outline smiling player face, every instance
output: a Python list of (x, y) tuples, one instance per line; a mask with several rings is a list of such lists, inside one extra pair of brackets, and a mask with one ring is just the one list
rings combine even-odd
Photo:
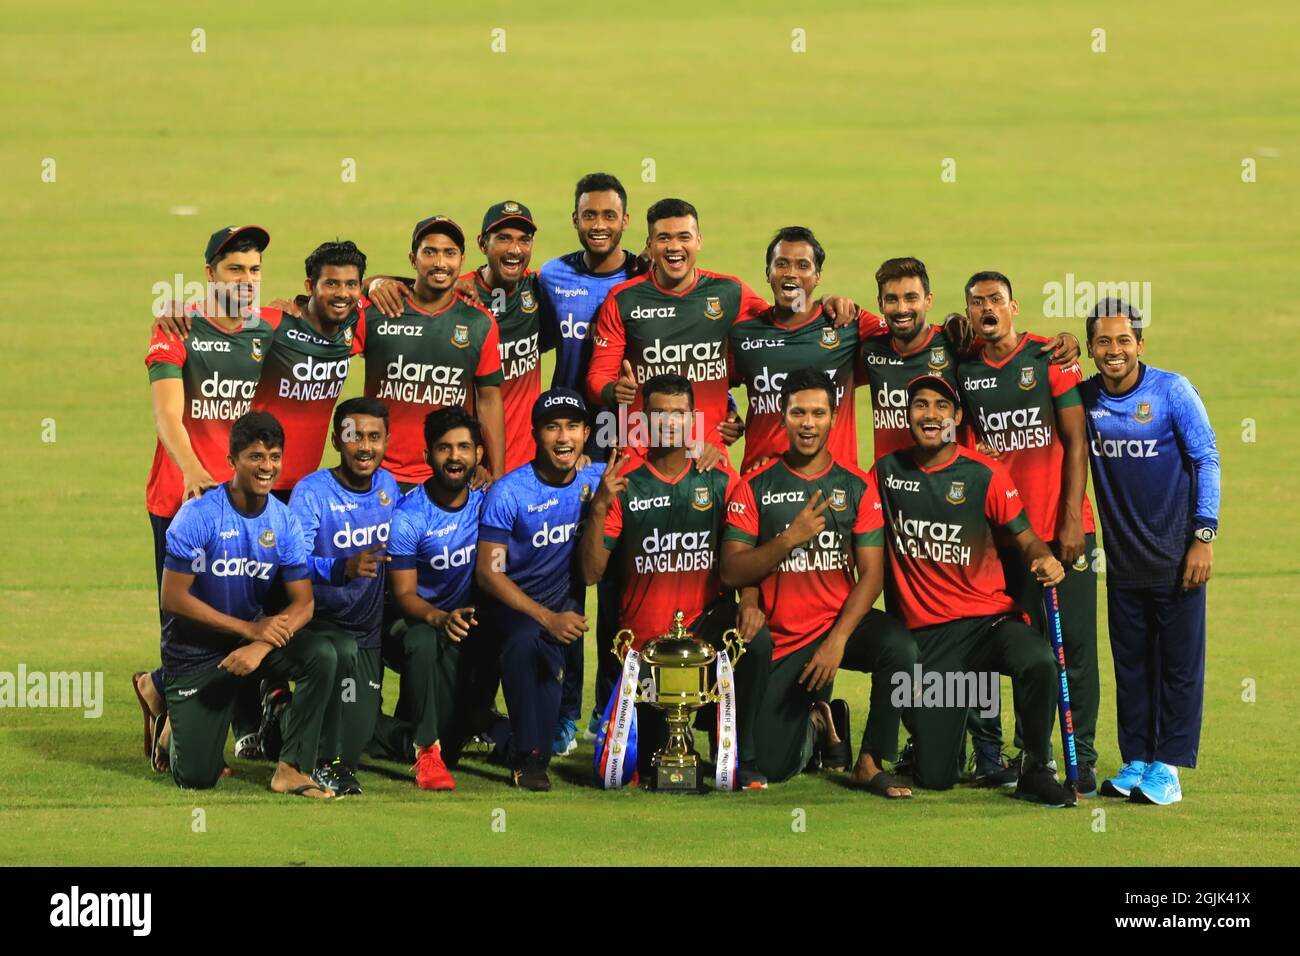
[(909, 276), (887, 281), (882, 285), (878, 298), (878, 304), (894, 339), (905, 343), (913, 341), (925, 328), (928, 313), (932, 304), (932, 295), (926, 292), (920, 278)]
[(450, 290), (460, 274), (463, 265), (464, 255), (453, 239), (446, 235), (434, 232), (422, 237), (416, 249), (410, 256), (410, 262), (416, 271), (417, 285), (423, 285), (427, 290), (436, 294)]
[(783, 415), (783, 422), (787, 431), (791, 450), (804, 459), (811, 459), (819, 455), (825, 447), (835, 419), (835, 413), (826, 390), (816, 388), (795, 392), (789, 397)]
[(575, 419), (558, 418), (543, 422), (535, 429), (538, 458), (548, 464), (558, 472), (565, 473), (575, 468), (587, 440), (589, 429), (585, 422)]
[(950, 398), (942, 393), (928, 388), (920, 388), (909, 405), (909, 426), (914, 440), (918, 446), (927, 451), (935, 451), (955, 440), (955, 426), (961, 422), (961, 409), (956, 407)]
[(820, 279), (813, 248), (809, 243), (802, 241), (780, 241), (774, 248), (768, 270), (769, 283), (777, 306), (794, 313), (804, 312), (812, 305), (814, 292)]
[(361, 271), (355, 266), (325, 265), (314, 285), (309, 279), (305, 281), (305, 287), (312, 299), (311, 307), (317, 316), (330, 323), (342, 323), (356, 307), (361, 295)]
[(334, 448), (340, 452), (342, 467), (354, 477), (363, 480), (370, 479), (381, 464), (389, 444), (389, 434), (385, 422), (379, 417), (361, 414), (356, 414), (344, 419), (342, 431), (333, 433), (332, 440)]
[(623, 232), (628, 227), (629, 219), (618, 193), (610, 189), (580, 194), (573, 216), (573, 222), (583, 249), (597, 259), (608, 255), (620, 246)]
[(1018, 303), (1010, 297), (1009, 290), (1001, 281), (987, 280), (975, 284), (967, 293), (967, 315), (977, 335), (989, 343), (995, 343), (1013, 333), (1014, 318), (1018, 313)]
[(271, 448), (259, 441), (252, 444), (242, 450), (233, 458), (228, 456), (228, 463), (232, 466), (233, 474), (232, 480), (235, 487), (250, 499), (265, 497), (270, 493), (280, 475), (283, 449), (277, 445)]
[(652, 224), (649, 234), (649, 246), (654, 267), (663, 283), (671, 287), (682, 283), (692, 274), (702, 242), (696, 221), (693, 215), (661, 219)]
[(1137, 338), (1130, 319), (1125, 317), (1101, 317), (1094, 325), (1087, 346), (1088, 352), (1109, 388), (1114, 391), (1120, 391), (1129, 386), (1136, 377), (1140, 357), (1143, 353), (1144, 341)]
[(479, 248), (486, 255), (489, 272), (495, 283), (513, 286), (522, 279), (531, 260), (534, 234), (515, 227), (504, 227), (479, 238)]
[(434, 482), (449, 492), (458, 493), (468, 484), (481, 458), (482, 449), (476, 445), (468, 428), (460, 427), (451, 429), (438, 438), (426, 452), (426, 459), (432, 469)]

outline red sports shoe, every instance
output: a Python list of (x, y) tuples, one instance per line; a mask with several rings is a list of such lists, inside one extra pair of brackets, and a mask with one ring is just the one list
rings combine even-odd
[(439, 744), (432, 744), (418, 755), (415, 766), (417, 784), (420, 789), (435, 791), (455, 789), (455, 783), (442, 758)]

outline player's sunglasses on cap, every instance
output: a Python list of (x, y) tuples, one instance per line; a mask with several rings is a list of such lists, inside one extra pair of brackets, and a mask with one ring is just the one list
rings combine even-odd
[(451, 237), (463, 254), (465, 250), (465, 238), (463, 230), (455, 221), (446, 216), (436, 215), (420, 220), (416, 225), (412, 233), (411, 246), (413, 252), (418, 248), (421, 238), (430, 233), (437, 232)]
[(269, 246), (270, 238), (269, 232), (260, 226), (252, 225), (247, 225), (240, 227), (230, 226), (220, 229), (212, 235), (208, 241), (205, 252), (205, 263), (211, 264), (220, 257), (224, 250), (241, 238), (250, 238), (256, 243), (259, 252), (263, 251)]
[(582, 396), (576, 391), (562, 387), (555, 387), (541, 394), (533, 406), (531, 418), (534, 428), (546, 421), (557, 418), (574, 419), (589, 422), (588, 408)]
[(491, 206), (484, 216), (480, 235), (484, 236), (496, 229), (507, 226), (512, 226), (530, 234), (538, 230), (529, 209), (521, 203), (509, 200)]
[(939, 376), (927, 374), (923, 374), (911, 380), (907, 386), (906, 391), (909, 404), (919, 391), (926, 388), (936, 391), (950, 399), (954, 405), (959, 405), (959, 399), (953, 386), (945, 379)]

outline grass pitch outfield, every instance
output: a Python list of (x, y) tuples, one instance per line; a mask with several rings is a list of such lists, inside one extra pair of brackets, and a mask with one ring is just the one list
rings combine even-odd
[[(808, 12), (773, 3), (650, 6), (477, 4), (451, 9), (412, 3), (277, 5), (234, 2), (203, 10), (54, 0), (10, 15), (0, 59), (4, 116), (0, 290), (6, 313), (0, 430), (9, 459), (0, 479), (0, 671), (103, 671), (106, 701), (99, 720), (59, 709), (0, 711), (0, 862), (18, 864), (846, 863), (1251, 864), (1294, 862), (1298, 848), (1295, 756), (1297, 569), (1296, 286), (1300, 137), (1293, 55), (1300, 14), (1294, 3), (1043, 4), (821, 5)], [(401, 268), (411, 222), (437, 210), (475, 227), (488, 203), (510, 196), (531, 204), (541, 226), (533, 265), (576, 246), (567, 218), (575, 178), (597, 168), (617, 173), (632, 190), (630, 244), (639, 245), (645, 205), (667, 194), (689, 197), (702, 210), (703, 267), (736, 273), (762, 290), (761, 253), (774, 228), (797, 221), (814, 227), (830, 252), (822, 288), (874, 301), (873, 269), (887, 255), (919, 254), (936, 280), (936, 318), (960, 303), (961, 281), (978, 268), (1000, 268), (1015, 280), (1025, 328), (1083, 330), (1078, 317), (1045, 315), (1047, 282), (1150, 281), (1149, 361), (1187, 373), (1201, 389), (1219, 437), (1224, 472), (1223, 527), (1210, 594), (1209, 651), (1201, 767), (1184, 775), (1185, 803), (1165, 810), (1098, 801), (1052, 814), (996, 794), (960, 789), (893, 805), (817, 777), (731, 797), (676, 798), (590, 787), (590, 745), (554, 765), (555, 792), (528, 796), (506, 788), (502, 770), (467, 764), (452, 795), (421, 794), (391, 765), (362, 774), (367, 796), (324, 806), (268, 794), (269, 765), (235, 762), (237, 776), (210, 793), (186, 793), (146, 770), (129, 674), (158, 660), (156, 610), (143, 491), (154, 442), (143, 359), (155, 282), (202, 281), (200, 248), (211, 230), (227, 223), (260, 222), (275, 236), (264, 262), (268, 294), (298, 289), (303, 256), (324, 238), (355, 238), (379, 272)], [(1101, 770), (1117, 766), (1113, 686), (1102, 604)], [(838, 685), (862, 728), (866, 681), (847, 674)]]

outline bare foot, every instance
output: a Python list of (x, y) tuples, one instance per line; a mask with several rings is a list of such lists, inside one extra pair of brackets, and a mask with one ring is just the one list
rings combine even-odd
[[(864, 789), (868, 788), (876, 776), (882, 772), (882, 768), (878, 766), (869, 752), (863, 750), (853, 770), (852, 779), (854, 786)], [(886, 788), (886, 795), (890, 797), (912, 797), (911, 787), (899, 786)]]
[[(819, 736), (819, 742), (823, 753), (842, 742), (836, 732), (833, 717), (828, 703), (821, 701), (816, 701), (813, 705), (811, 717), (814, 726)], [(848, 768), (842, 767), (823, 767), (828, 770), (841, 771)]]
[(332, 799), (336, 795), (332, 789), (322, 787), (297, 768), (283, 761), (279, 761), (269, 788), (274, 792), (299, 795), (316, 799)]
[(163, 699), (157, 691), (150, 674), (146, 672), (136, 679), (136, 686), (139, 693), (149, 708), (151, 714), (156, 717), (162, 712), (164, 703)]
[(155, 769), (161, 774), (169, 771), (169, 748), (171, 733), (170, 716), (164, 718), (163, 725), (158, 737), (158, 746), (152, 757)]

